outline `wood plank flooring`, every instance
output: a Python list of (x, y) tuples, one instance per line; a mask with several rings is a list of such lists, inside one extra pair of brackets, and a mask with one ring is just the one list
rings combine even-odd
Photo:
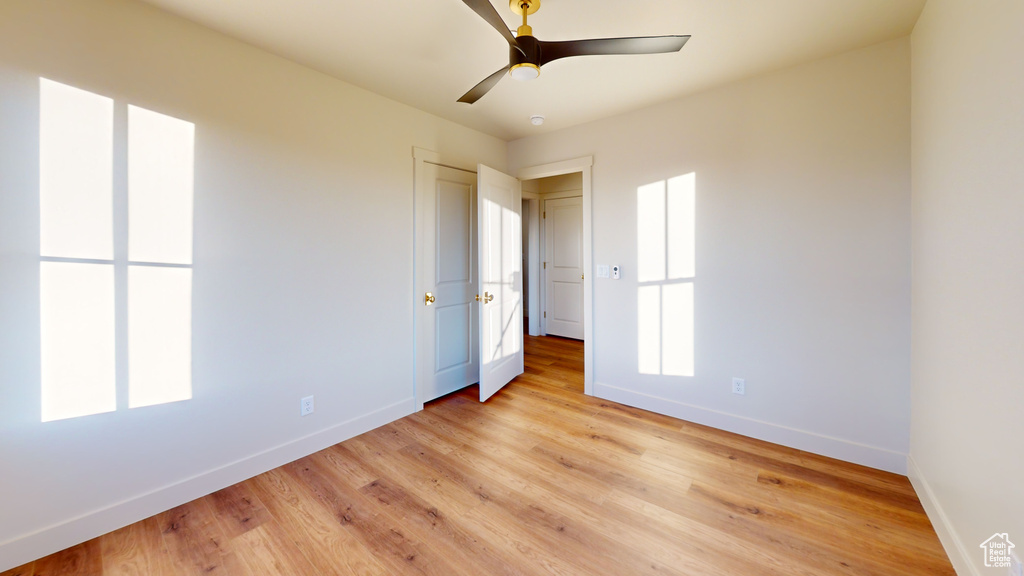
[(551, 337), (527, 339), (526, 373), (485, 404), (477, 402), (475, 386), (429, 404), (424, 411), (210, 495), (22, 567), (0, 576), (101, 575), (432, 575), (455, 576), (514, 575), (955, 575), (907, 478), (715, 430), (582, 394), (582, 343)]

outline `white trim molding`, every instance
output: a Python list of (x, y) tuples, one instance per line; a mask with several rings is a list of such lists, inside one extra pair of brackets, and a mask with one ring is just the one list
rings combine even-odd
[(0, 571), (16, 567), (157, 514), (278, 467), (413, 413), (416, 400), (408, 398), (377, 410), (186, 479), (112, 505), (13, 539), (0, 544)]
[(418, 147), (413, 147), (413, 158), (417, 161), (422, 161), (460, 170), (476, 173), (477, 169), (477, 163), (458, 158), (454, 159), (445, 157), (444, 160), (439, 153)]
[(930, 520), (932, 525), (956, 572), (961, 576), (982, 576), (974, 563), (970, 562), (968, 550), (939, 502), (925, 477), (911, 455), (907, 455), (907, 475), (917, 494)]
[(784, 426), (681, 402), (649, 395), (598, 382), (595, 386), (595, 395), (601, 398), (723, 430), (801, 450), (903, 475), (907, 473), (907, 455), (896, 451)]

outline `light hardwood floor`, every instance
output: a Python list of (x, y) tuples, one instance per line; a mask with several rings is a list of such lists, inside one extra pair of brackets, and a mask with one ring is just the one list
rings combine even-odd
[(485, 404), (476, 401), (476, 386), (431, 403), (424, 411), (223, 490), (1, 575), (348, 575), (436, 574), (445, 576), (530, 575), (938, 575), (955, 574), (907, 478), (731, 434), (582, 395), (582, 343), (558, 338), (527, 338), (526, 373)]

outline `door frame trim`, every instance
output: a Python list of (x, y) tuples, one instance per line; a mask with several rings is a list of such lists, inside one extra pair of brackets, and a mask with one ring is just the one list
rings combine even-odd
[(413, 146), (412, 153), (414, 161), (413, 184), (413, 272), (412, 325), (413, 361), (412, 365), (413, 379), (414, 411), (421, 411), (425, 403), (420, 381), (419, 366), (421, 350), (419, 349), (418, 342), (420, 326), (418, 305), (422, 305), (418, 297), (425, 292), (425, 283), (423, 266), (424, 250), (423, 240), (424, 230), (422, 206), (420, 200), (419, 178), (423, 171), (423, 164), (428, 163), (476, 174), (476, 163), (443, 158), (439, 153)]
[(529, 219), (524, 221), (524, 226), (528, 247), (528, 253), (526, 257), (529, 282), (527, 289), (528, 296), (524, 313), (528, 312), (529, 323), (527, 333), (531, 336), (541, 335), (541, 319), (542, 305), (540, 300), (541, 288), (539, 269), (537, 264), (540, 260), (540, 232), (541, 196), (536, 193), (523, 190), (522, 195), (523, 202), (529, 202)]
[[(583, 219), (584, 285), (584, 391), (587, 395), (594, 395), (593, 315), (593, 277), (592, 254), (593, 237), (592, 232), (592, 177), (593, 155), (540, 165), (520, 168), (515, 175), (520, 180), (530, 180), (579, 172), (582, 173)], [(536, 262), (530, 261), (530, 275), (539, 277), (539, 270), (535, 270)]]
[[(541, 220), (543, 227), (542, 241), (539, 246), (542, 256), (539, 261), (552, 263), (552, 269), (540, 269), (540, 308), (543, 314), (553, 309), (549, 305), (549, 299), (553, 296), (551, 288), (552, 281), (550, 277), (555, 264), (549, 258), (548, 250), (554, 239), (552, 235), (548, 230), (548, 226), (555, 227), (552, 220), (545, 218)], [(549, 208), (549, 202), (570, 199), (580, 199), (579, 207), (581, 219), (583, 214), (582, 197), (581, 188), (570, 191), (555, 193), (549, 198), (546, 194), (541, 197), (541, 209), (544, 214)], [(540, 335), (546, 336), (550, 335), (549, 328), (549, 320), (546, 315), (542, 315)], [(585, 303), (581, 300), (579, 304), (579, 311), (581, 315), (580, 323), (585, 327), (586, 323), (582, 318), (582, 314), (585, 308)], [(580, 261), (580, 270), (585, 273), (580, 285), (581, 290), (585, 281), (586, 269), (584, 263)], [(584, 242), (583, 230), (580, 229), (580, 245), (581, 249)]]

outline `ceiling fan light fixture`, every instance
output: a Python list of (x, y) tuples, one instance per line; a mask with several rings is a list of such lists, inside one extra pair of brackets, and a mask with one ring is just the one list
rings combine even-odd
[(540, 73), (540, 69), (536, 64), (525, 62), (512, 66), (510, 74), (513, 79), (520, 81), (526, 81), (536, 79)]

